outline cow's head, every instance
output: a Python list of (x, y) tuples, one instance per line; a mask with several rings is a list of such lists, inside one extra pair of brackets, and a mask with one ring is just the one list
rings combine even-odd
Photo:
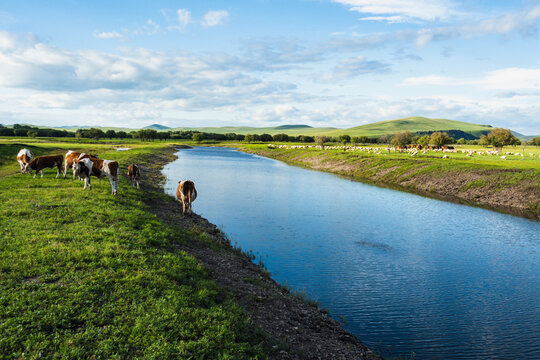
[(82, 164), (78, 162), (74, 162), (72, 165), (73, 175), (75, 177), (79, 177), (82, 169)]
[(32, 174), (32, 169), (29, 165), (31, 164), (29, 163), (25, 163), (22, 170), (22, 174), (27, 173)]

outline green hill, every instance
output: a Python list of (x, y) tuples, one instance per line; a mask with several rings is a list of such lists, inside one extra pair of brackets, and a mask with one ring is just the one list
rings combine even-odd
[(169, 130), (170, 128), (170, 127), (159, 124), (153, 124), (148, 126), (147, 126), (142, 129), (146, 129), (161, 130)]
[(231, 126), (223, 127), (182, 127), (171, 129), (173, 131), (198, 131), (202, 132), (224, 134), (229, 133), (244, 134), (262, 134), (266, 133), (272, 135), (280, 133), (285, 133), (289, 135), (314, 135), (325, 134), (330, 131), (339, 130), (333, 127), (319, 128), (315, 128), (305, 125), (283, 125), (281, 126), (257, 128), (259, 127), (235, 127)]
[(382, 121), (341, 130), (336, 130), (328, 133), (327, 135), (332, 135), (347, 134), (353, 136), (365, 136), (374, 137), (406, 131), (414, 132), (449, 131), (457, 131), (471, 134), (477, 138), (481, 135), (487, 133), (492, 130), (491, 125), (482, 125), (446, 119), (433, 119), (422, 117), (408, 117), (401, 119)]

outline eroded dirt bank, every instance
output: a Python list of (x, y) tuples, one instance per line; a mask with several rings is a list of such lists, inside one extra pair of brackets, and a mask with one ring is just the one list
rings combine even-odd
[(364, 155), (341, 151), (327, 151), (268, 149), (243, 149), (244, 151), (283, 161), (290, 164), (333, 173), (352, 178), (356, 180), (393, 188), (439, 199), (477, 206), (538, 220), (540, 220), (540, 169), (518, 169), (498, 168), (437, 158), (432, 159), (396, 158), (387, 158)]
[(373, 352), (356, 338), (344, 330), (340, 324), (312, 302), (294, 295), (271, 279), (266, 271), (258, 265), (253, 264), (249, 257), (237, 250), (232, 248), (229, 241), (216, 226), (199, 216), (187, 217), (182, 215), (179, 203), (171, 197), (163, 193), (162, 185), (164, 181), (161, 171), (164, 165), (175, 158), (175, 149), (172, 148), (141, 164), (145, 170), (145, 178), (141, 186), (148, 195), (146, 201), (151, 211), (168, 224), (200, 234), (205, 234), (208, 242), (203, 244), (199, 241), (187, 242), (188, 245), (179, 245), (177, 250), (187, 252), (195, 257), (210, 270), (217, 283), (234, 297), (250, 317), (255, 331), (259, 328), (268, 335), (267, 352), (272, 359), (380, 359)]

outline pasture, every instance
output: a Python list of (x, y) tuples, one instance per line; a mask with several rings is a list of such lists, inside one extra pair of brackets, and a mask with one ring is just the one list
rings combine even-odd
[[(193, 257), (177, 249), (187, 242), (209, 242), (208, 237), (204, 232), (167, 225), (148, 210), (144, 186), (139, 190), (130, 186), (126, 174), (127, 165), (133, 162), (149, 168), (158, 153), (163, 152), (166, 145), (154, 143), (86, 143), (17, 139), (1, 140), (0, 145), (0, 285), (0, 353), (2, 358), (188, 358), (264, 358), (262, 347), (264, 336), (249, 325), (246, 316), (230, 295), (216, 285), (208, 271)], [(120, 162), (120, 182), (117, 196), (111, 196), (108, 179), (93, 182), (93, 189), (84, 191), (82, 182), (72, 179), (69, 171), (66, 179), (55, 179), (56, 170), (46, 169), (44, 179), (20, 174), (15, 155), (21, 147), (27, 147), (36, 155), (64, 153), (69, 149), (98, 154), (102, 158)], [(115, 151), (119, 146), (133, 148), (128, 151)], [(158, 183), (159, 179), (143, 179), (144, 182)]]

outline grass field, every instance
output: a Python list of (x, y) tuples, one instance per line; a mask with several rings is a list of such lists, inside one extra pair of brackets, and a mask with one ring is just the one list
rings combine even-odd
[[(144, 201), (145, 192), (130, 187), (124, 175), (120, 177), (118, 196), (111, 196), (109, 181), (93, 181), (93, 190), (83, 191), (81, 181), (55, 179), (55, 170), (46, 169), (43, 179), (20, 174), (15, 155), (22, 146), (29, 148), (37, 155), (65, 152), (69, 149), (99, 154), (101, 158), (118, 160), (123, 174), (129, 162), (146, 163), (165, 145), (144, 143), (118, 144), (86, 144), (9, 139), (0, 141), (0, 284), (0, 359), (89, 358), (118, 359), (134, 358), (165, 359), (169, 358), (222, 359), (265, 358), (262, 348), (264, 335), (252, 328), (245, 314), (228, 293), (217, 287), (210, 275), (192, 256), (177, 250), (177, 245), (190, 241), (208, 242), (204, 234), (167, 225), (150, 212)], [(114, 149), (118, 146), (133, 147), (131, 151), (119, 152)]]

